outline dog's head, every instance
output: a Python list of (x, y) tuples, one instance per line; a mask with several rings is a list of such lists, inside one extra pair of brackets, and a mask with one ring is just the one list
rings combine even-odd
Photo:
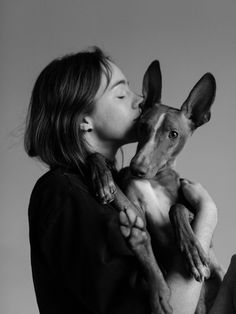
[(197, 83), (193, 88), (186, 100), (183, 104), (180, 109), (167, 106), (161, 103), (162, 79), (159, 61), (153, 61), (145, 73), (143, 80), (143, 92), (144, 98), (143, 113), (140, 119), (138, 127), (139, 141), (136, 154), (133, 158), (130, 165), (131, 170), (134, 175), (144, 178), (151, 178), (155, 176), (158, 171), (172, 165), (177, 155), (182, 149), (187, 139), (195, 129), (209, 121), (211, 116), (210, 109), (215, 97), (216, 85), (214, 76), (210, 73), (206, 73)]

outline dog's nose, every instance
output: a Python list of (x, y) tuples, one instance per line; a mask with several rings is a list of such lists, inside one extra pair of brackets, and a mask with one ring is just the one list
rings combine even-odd
[(146, 173), (145, 169), (133, 163), (131, 163), (130, 167), (132, 175), (136, 176), (137, 177), (143, 178), (146, 174)]

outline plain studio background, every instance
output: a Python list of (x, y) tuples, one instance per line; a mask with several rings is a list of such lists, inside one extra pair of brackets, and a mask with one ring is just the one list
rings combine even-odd
[[(235, 177), (236, 129), (235, 125), (236, 109), (235, 93), (236, 89), (236, 1), (223, 0), (178, 1), (163, 0), (129, 1), (125, 0), (113, 1), (69, 0), (65, 1), (1, 0), (0, 27), (1, 40), (0, 61), (1, 84), (0, 97), (0, 119), (1, 180), (0, 255), (0, 312), (4, 314), (38, 314), (32, 281), (29, 254), (27, 208), (31, 191), (36, 181), (46, 170), (43, 166), (27, 157), (22, 146), (22, 137), (25, 115), (33, 85), (40, 71), (54, 58), (71, 52), (75, 52), (95, 44), (102, 48), (113, 57), (131, 83), (131, 87), (136, 91), (140, 91), (143, 74), (150, 62), (156, 58), (160, 60), (163, 76), (163, 102), (169, 105), (179, 107), (185, 99), (193, 86), (204, 73), (210, 71), (215, 75), (217, 83), (217, 95), (212, 110), (212, 118), (210, 123), (197, 130), (179, 157), (177, 168), (182, 175), (192, 180), (201, 182), (208, 190), (216, 202), (219, 210), (219, 221), (214, 240), (216, 254), (223, 265), (227, 268), (231, 255), (236, 251), (235, 234)], [(125, 150), (127, 163), (134, 150), (134, 144)]]

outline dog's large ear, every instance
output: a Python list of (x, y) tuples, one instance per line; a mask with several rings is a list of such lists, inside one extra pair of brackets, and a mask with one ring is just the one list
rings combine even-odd
[(193, 130), (202, 125), (206, 123), (210, 120), (211, 114), (210, 109), (215, 97), (216, 89), (216, 84), (214, 76), (210, 73), (206, 73), (197, 83), (193, 88), (190, 93), (187, 99), (182, 106), (181, 110), (187, 118), (191, 120)]
[(143, 82), (143, 86), (142, 90), (144, 98), (145, 107), (147, 106), (151, 106), (155, 103), (159, 103), (161, 101), (162, 83), (162, 77), (161, 72), (160, 65), (159, 61), (155, 60), (149, 65), (149, 66), (147, 70), (144, 75)]

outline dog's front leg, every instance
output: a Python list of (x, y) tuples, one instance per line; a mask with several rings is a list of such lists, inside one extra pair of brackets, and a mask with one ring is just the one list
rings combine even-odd
[(153, 314), (172, 314), (172, 309), (169, 303), (170, 295), (170, 290), (156, 261), (152, 248), (150, 237), (145, 225), (146, 225), (142, 218), (136, 214), (132, 207), (128, 207), (123, 211), (120, 212), (120, 225), (121, 231), (123, 235), (126, 240), (128, 245), (134, 253), (141, 265), (144, 272), (145, 278), (148, 284), (149, 293), (150, 299), (150, 303)]
[(146, 229), (146, 220), (144, 211), (138, 206), (132, 203), (114, 182), (109, 167), (107, 166), (105, 158), (99, 154), (91, 154), (89, 163), (91, 171), (94, 191), (99, 194), (100, 199), (106, 201), (105, 195), (109, 195), (111, 188), (116, 190), (116, 193), (112, 193), (112, 198), (109, 199), (113, 201), (113, 206), (116, 207), (119, 212), (121, 232), (126, 239), (128, 245), (139, 261), (144, 271), (145, 278), (148, 284), (150, 299), (150, 303), (153, 314), (171, 314), (172, 310), (169, 303), (170, 295), (170, 291), (159, 267), (155, 259), (152, 248), (150, 237)]
[(103, 204), (109, 203), (114, 200), (114, 197), (116, 192), (116, 188), (115, 184), (113, 180), (112, 174), (107, 163), (107, 162), (106, 158), (102, 155), (98, 153), (93, 153), (88, 156), (88, 160), (89, 168), (91, 176), (92, 186), (95, 194), (98, 198)]
[(176, 204), (171, 207), (169, 214), (171, 222), (175, 232), (177, 243), (180, 249), (184, 254), (186, 258), (189, 269), (191, 273), (197, 281), (201, 281), (210, 276), (209, 264), (209, 260), (207, 255), (204, 251), (200, 243), (196, 237), (191, 227), (190, 223), (193, 219), (193, 215), (184, 205), (180, 204)]

